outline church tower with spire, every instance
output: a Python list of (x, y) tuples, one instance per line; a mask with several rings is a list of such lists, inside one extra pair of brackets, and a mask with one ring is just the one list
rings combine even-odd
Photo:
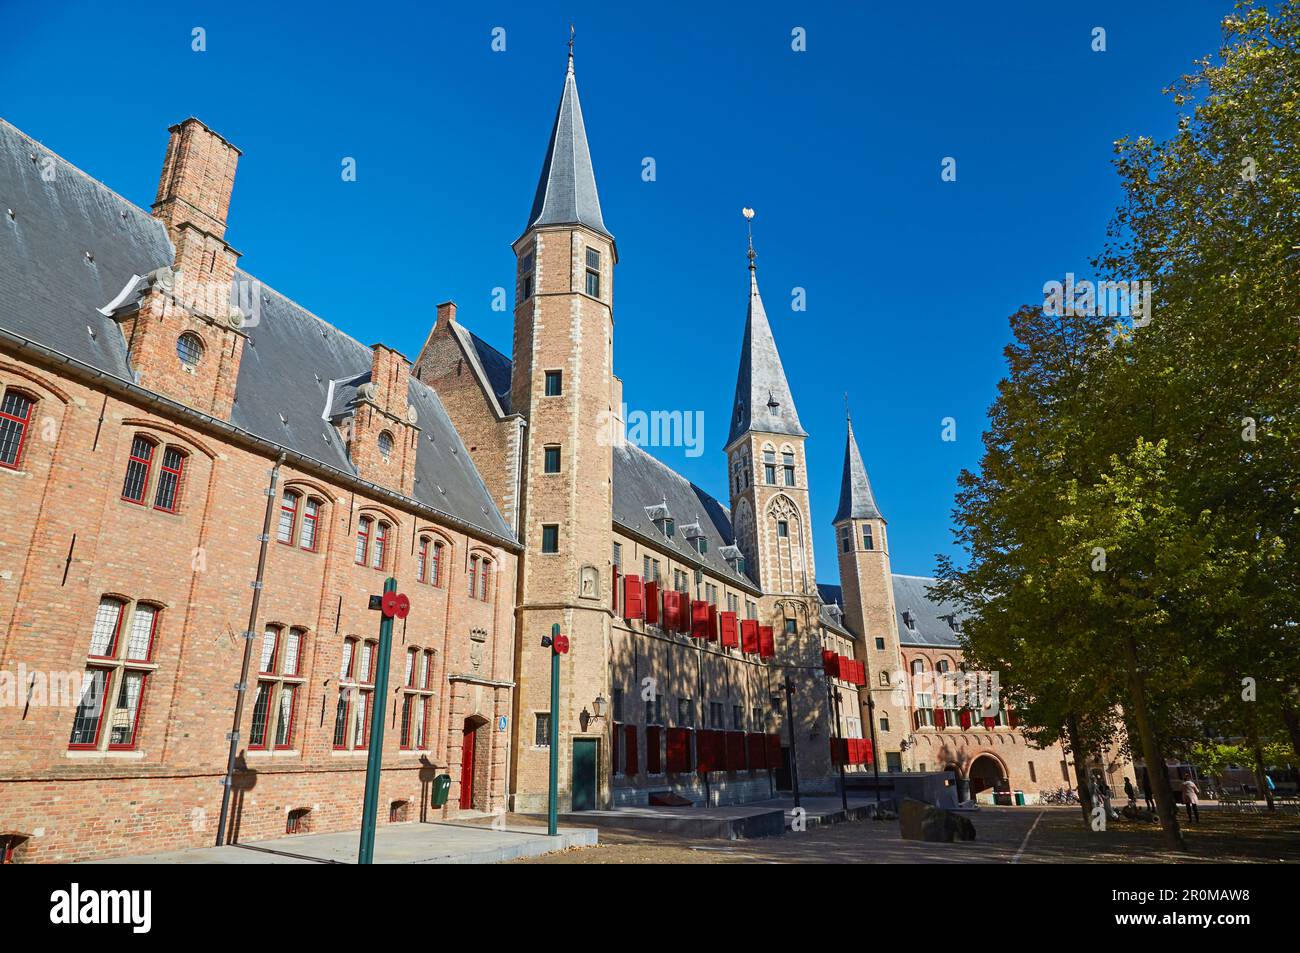
[(909, 705), (897, 703), (896, 688), (903, 670), (885, 520), (874, 497), (850, 418), (847, 422), (847, 435), (839, 503), (834, 519), (845, 622), (859, 637), (858, 658), (866, 663), (868, 682), (866, 688), (874, 705), (876, 752), (881, 772), (886, 771), (889, 753), (897, 754), (900, 765), (910, 765), (910, 754), (901, 743), (910, 735)]
[(807, 435), (801, 425), (757, 284), (755, 253), (751, 241), (749, 251), (749, 286), (748, 307), (726, 452), (728, 459), (731, 506), (737, 541), (750, 572), (765, 592), (790, 596), (816, 595), (809, 499), (809, 484), (803, 445)]
[[(517, 635), (515, 718), (518, 731), (512, 771), (516, 810), (545, 810), (549, 752), (532, 741), (548, 715), (558, 721), (560, 810), (573, 808), (573, 774), (606, 762), (607, 718), (591, 716), (594, 699), (609, 697), (607, 646), (611, 615), (612, 463), (609, 423), (614, 407), (612, 364), (612, 280), (617, 254), (614, 238), (604, 224), (577, 90), (571, 45), (560, 100), (531, 210), (522, 235), (512, 245), (517, 260), (511, 406), (525, 420), (520, 480), (520, 539), (524, 547), (516, 613)], [(549, 712), (550, 649), (539, 644), (556, 623), (569, 640), (559, 712)], [(600, 799), (607, 794), (608, 778), (600, 778)]]
[[(799, 734), (804, 740), (798, 750), (798, 774), (807, 780), (829, 774), (829, 751), (810, 739), (829, 736), (830, 725), (824, 703), (825, 683), (812, 673), (821, 671), (820, 606), (814, 562), (809, 483), (805, 452), (806, 432), (802, 427), (758, 287), (755, 254), (751, 235), (749, 250), (749, 289), (747, 315), (726, 448), (732, 520), (736, 543), (750, 573), (764, 593), (758, 608), (760, 624), (772, 627), (778, 679), (790, 678), (796, 689)], [(753, 210), (745, 209), (745, 217), (752, 220)]]

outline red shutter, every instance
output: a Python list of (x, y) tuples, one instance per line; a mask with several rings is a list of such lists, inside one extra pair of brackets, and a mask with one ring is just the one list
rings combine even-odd
[(1010, 727), (1015, 728), (1019, 726), (1019, 719), (1018, 712), (1014, 709), (1010, 709), (1008, 713), (1009, 715), (1009, 723)]
[(983, 725), (985, 729), (993, 729), (995, 726), (995, 721), (994, 717), (983, 717)]
[(718, 608), (714, 605), (708, 605), (708, 611), (707, 630), (706, 639), (709, 641), (717, 641), (719, 637), (719, 625), (718, 621), (719, 615)]
[(862, 746), (862, 750), (863, 764), (875, 764), (873, 744), (870, 739), (863, 739)]
[(611, 760), (611, 773), (616, 774), (620, 773), (622, 765), (622, 755), (621, 751), (623, 738), (622, 725), (614, 722), (611, 738), (610, 754)]
[(912, 712), (913, 728), (915, 730), (919, 730), (921, 726), (920, 715), (919, 709)]
[(833, 677), (838, 674), (838, 656), (832, 651), (828, 649), (823, 649), (822, 654), (824, 672), (829, 676)]
[(702, 600), (692, 600), (690, 604), (691, 608), (691, 626), (690, 633), (693, 638), (709, 639), (710, 605)]
[(772, 627), (768, 626), (761, 626), (759, 629), (759, 650), (761, 657), (766, 658), (774, 656), (774, 640)]
[(629, 776), (639, 774), (638, 739), (638, 727), (634, 724), (624, 725), (626, 738), (625, 748), (626, 752), (626, 772)]
[(766, 736), (761, 733), (749, 733), (747, 737), (748, 759), (750, 770), (759, 770), (767, 767), (767, 743)]
[(658, 624), (660, 619), (660, 591), (658, 583), (653, 581), (645, 583), (645, 621), (649, 624)]
[(722, 769), (722, 760), (720, 748), (722, 732), (711, 730), (702, 730), (697, 733), (696, 739), (697, 757), (697, 771), (705, 773)]
[(667, 631), (672, 631), (676, 629), (677, 622), (676, 611), (676, 604), (677, 594), (674, 590), (664, 589), (661, 594), (662, 606), (661, 625)]
[(644, 595), (642, 581), (639, 576), (630, 574), (625, 577), (624, 615), (627, 620), (644, 618)]
[(742, 771), (746, 769), (746, 740), (744, 731), (732, 731), (726, 733), (726, 766), (728, 771)]
[(851, 739), (846, 739), (846, 764), (853, 765), (858, 763), (859, 748), (858, 739)]
[(865, 665), (865, 661), (859, 661), (857, 664), (857, 677), (856, 684), (860, 686), (865, 686), (867, 682), (866, 670)]
[(972, 715), (970, 709), (962, 709), (960, 716), (961, 729), (966, 730), (971, 727)]
[(781, 742), (779, 734), (767, 734), (767, 753), (768, 751), (767, 764), (769, 769), (775, 769), (779, 767), (782, 761), (781, 754)]
[(942, 708), (935, 708), (933, 711), (935, 727), (941, 729), (946, 727), (945, 716), (945, 710)]
[(658, 726), (646, 726), (646, 773), (652, 775), (662, 773), (661, 754), (661, 738), (662, 728)]
[(619, 599), (618, 601), (619, 586), (621, 575), (618, 567), (614, 566), (612, 572), (612, 576), (611, 607), (617, 615)]
[(720, 612), (721, 643), (723, 647), (736, 647), (738, 643), (738, 620), (736, 612)]
[(692, 606), (692, 601), (689, 597), (689, 593), (683, 592), (679, 594), (679, 602), (678, 631), (687, 634), (691, 634), (693, 625)]
[(669, 772), (674, 773), (687, 772), (691, 770), (691, 755), (690, 738), (691, 732), (688, 728), (670, 727), (667, 731), (667, 767)]
[(757, 620), (746, 619), (741, 622), (741, 639), (743, 651), (747, 653), (758, 653), (760, 648), (759, 624)]

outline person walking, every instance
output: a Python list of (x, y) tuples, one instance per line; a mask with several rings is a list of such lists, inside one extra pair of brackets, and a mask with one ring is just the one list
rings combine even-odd
[(1141, 783), (1146, 809), (1154, 813), (1156, 809), (1155, 803), (1152, 795), (1152, 791), (1149, 770), (1144, 769), (1141, 778)]
[(1126, 776), (1124, 779), (1124, 790), (1129, 802), (1128, 807), (1136, 809), (1136, 792), (1131, 779)]
[(1198, 801), (1199, 791), (1196, 784), (1190, 776), (1185, 776), (1182, 782), (1182, 792), (1184, 804), (1186, 805), (1188, 821), (1199, 823), (1199, 814)]

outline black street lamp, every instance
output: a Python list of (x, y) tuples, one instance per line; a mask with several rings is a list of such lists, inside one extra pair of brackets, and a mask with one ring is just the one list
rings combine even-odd
[(847, 813), (848, 809), (845, 776), (845, 768), (844, 764), (846, 753), (842, 746), (843, 737), (840, 725), (840, 704), (842, 700), (842, 693), (828, 680), (828, 694), (833, 706), (833, 711), (835, 722), (836, 749), (839, 763), (839, 785), (843, 810)]
[(876, 731), (875, 708), (873, 694), (868, 687), (867, 697), (868, 717), (870, 726), (872, 745), (872, 753), (875, 783), (875, 791), (878, 817), (881, 810), (881, 800), (879, 770), (879, 754), (876, 742)]

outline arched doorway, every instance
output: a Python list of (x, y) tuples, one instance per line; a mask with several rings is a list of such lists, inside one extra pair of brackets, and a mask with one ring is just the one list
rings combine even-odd
[(1006, 778), (1006, 773), (1000, 762), (991, 755), (984, 754), (979, 756), (972, 762), (968, 772), (970, 783), (970, 794), (972, 798), (979, 793), (994, 787), (997, 782)]

